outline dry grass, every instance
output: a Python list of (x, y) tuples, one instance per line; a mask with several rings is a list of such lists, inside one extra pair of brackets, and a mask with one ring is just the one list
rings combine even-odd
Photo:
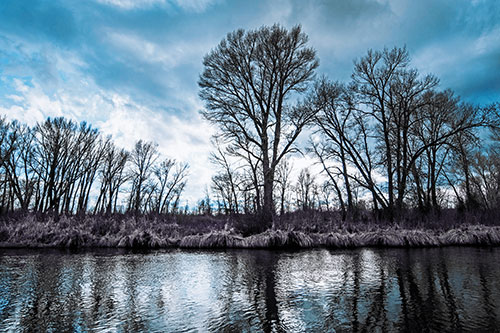
[(184, 248), (233, 248), (244, 247), (244, 241), (243, 237), (236, 235), (230, 233), (225, 231), (219, 232), (211, 232), (205, 235), (192, 235), (186, 236), (181, 239), (179, 243), (179, 247)]
[(0, 247), (62, 247), (67, 248), (90, 247), (162, 248), (170, 247), (195, 248), (307, 248), (315, 247), (346, 248), (369, 246), (374, 247), (417, 247), (463, 245), (494, 246), (500, 245), (500, 227), (479, 224), (437, 229), (428, 229), (421, 227), (404, 228), (397, 225), (384, 226), (339, 223), (329, 224), (329, 228), (307, 230), (303, 228), (299, 230), (281, 225), (257, 234), (244, 237), (241, 231), (235, 230), (225, 218), (203, 217), (199, 220), (194, 217), (187, 217), (183, 220), (173, 217), (167, 220), (156, 217), (111, 216), (106, 218), (98, 217), (62, 217), (55, 219), (48, 217), (39, 217), (27, 214), (21, 218), (0, 221)]
[(273, 230), (268, 230), (264, 232), (256, 235), (250, 236), (246, 238), (244, 243), (246, 248), (306, 248), (315, 246), (312, 237), (302, 232), (291, 231)]

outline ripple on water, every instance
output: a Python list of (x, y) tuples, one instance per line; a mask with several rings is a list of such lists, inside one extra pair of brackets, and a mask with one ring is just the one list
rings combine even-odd
[(227, 331), (265, 331), (392, 330), (431, 330), (442, 331), (475, 330), (482, 331), (495, 330), (500, 324), (500, 295), (499, 268), (500, 249), (462, 248), (400, 249), (314, 250), (290, 252), (259, 250), (199, 251), (159, 251), (144, 253), (97, 251), (74, 253), (54, 251), (25, 251), (1, 250), (0, 255), (0, 331), (62, 330), (67, 331), (146, 331), (150, 332)]

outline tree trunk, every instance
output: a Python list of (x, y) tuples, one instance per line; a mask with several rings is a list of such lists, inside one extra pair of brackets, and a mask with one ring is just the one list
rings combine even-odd
[(274, 174), (273, 170), (268, 167), (264, 167), (265, 171), (264, 172), (264, 201), (261, 214), (261, 221), (263, 227), (268, 227), (272, 225), (273, 219), (274, 207), (273, 196), (273, 192)]

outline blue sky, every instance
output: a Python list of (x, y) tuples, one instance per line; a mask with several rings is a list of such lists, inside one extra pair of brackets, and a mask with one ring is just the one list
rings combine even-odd
[[(441, 79), (440, 88), (451, 88), (465, 100), (474, 103), (487, 104), (500, 100), (500, 1), (468, 0), (390, 0), (312, 1), (290, 0), (266, 1), (178, 0), (138, 0), (36, 1), (2, 0), (0, 4), (0, 114), (26, 122), (32, 125), (48, 116), (64, 116), (78, 121), (85, 120), (114, 137), (117, 144), (130, 148), (137, 139), (153, 140), (159, 143), (162, 154), (191, 163), (191, 175), (186, 195), (191, 203), (202, 196), (213, 172), (207, 158), (210, 148), (209, 138), (215, 130), (198, 115), (204, 104), (199, 100), (197, 81), (202, 68), (202, 57), (218, 44), (227, 33), (239, 28), (252, 29), (276, 23), (289, 27), (300, 23), (310, 39), (309, 45), (316, 49), (320, 60), (318, 75), (324, 74), (335, 80), (348, 81), (354, 59), (364, 55), (369, 48), (378, 49), (406, 45), (412, 58), (412, 64), (423, 73), (434, 73)], [(297, 159), (297, 166), (311, 163), (308, 159)]]

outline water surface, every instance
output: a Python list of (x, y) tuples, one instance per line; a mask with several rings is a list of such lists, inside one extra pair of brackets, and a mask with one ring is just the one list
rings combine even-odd
[(175, 250), (135, 253), (113, 250), (72, 253), (53, 250), (0, 250), (0, 331), (136, 331), (159, 332), (224, 331), (422, 331), (498, 330), (500, 326), (500, 248), (451, 247), (447, 248), (417, 249), (312, 250), (293, 252), (258, 250), (196, 251)]

